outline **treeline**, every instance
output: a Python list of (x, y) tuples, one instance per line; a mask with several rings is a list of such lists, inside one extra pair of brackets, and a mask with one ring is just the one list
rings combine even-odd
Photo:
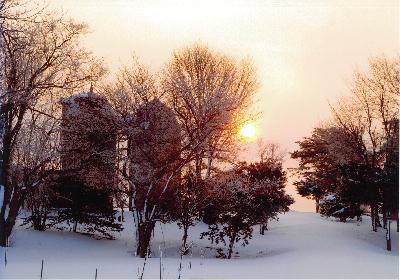
[(362, 214), (370, 213), (372, 230), (377, 231), (377, 227), (387, 227), (389, 217), (397, 220), (397, 232), (398, 230), (399, 183), (399, 126), (400, 58), (391, 59), (384, 57), (370, 58), (368, 71), (362, 72), (356, 71), (350, 90), (350, 94), (340, 99), (335, 105), (331, 106), (332, 118), (323, 125), (314, 129), (312, 135), (298, 142), (300, 148), (291, 154), (292, 158), (300, 160), (298, 171), (300, 178), (295, 184), (300, 195), (314, 199), (316, 203), (316, 210), (323, 215), (335, 217), (343, 221), (353, 218), (361, 219)]
[[(138, 256), (145, 257), (150, 255), (151, 239), (156, 223), (177, 222), (182, 229), (182, 254), (189, 252), (188, 231), (198, 220), (209, 224), (209, 230), (202, 235), (212, 242), (228, 244), (228, 252), (220, 251), (220, 256), (231, 258), (235, 242), (242, 241), (244, 246), (251, 237), (254, 225), (261, 225), (262, 233), (267, 227), (267, 221), (288, 210), (293, 199), (285, 194), (286, 174), (282, 166), (282, 160), (273, 153), (264, 153), (259, 163), (249, 164), (236, 162), (235, 156), (239, 148), (237, 132), (242, 125), (252, 118), (248, 111), (258, 86), (255, 71), (249, 60), (238, 61), (198, 44), (174, 52), (168, 64), (154, 76), (134, 58), (130, 65), (122, 67), (115, 77), (108, 76), (104, 64), (81, 46), (79, 41), (87, 32), (87, 26), (37, 6), (18, 0), (2, 0), (0, 5), (1, 33), (1, 141), (0, 244), (5, 247), (17, 221), (18, 214), (22, 208), (29, 214), (25, 221), (39, 231), (53, 227), (101, 234), (111, 238), (111, 231), (120, 231), (125, 208), (134, 213)], [(117, 208), (121, 209), (120, 222), (115, 217)], [(221, 170), (222, 164), (231, 167)]]

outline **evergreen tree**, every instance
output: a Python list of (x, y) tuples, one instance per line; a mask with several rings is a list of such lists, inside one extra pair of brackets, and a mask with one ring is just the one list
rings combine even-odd
[(99, 190), (84, 184), (77, 178), (73, 176), (60, 177), (58, 186), (56, 189), (57, 197), (53, 199), (53, 205), (57, 210), (57, 215), (50, 218), (51, 224), (60, 229), (70, 228), (74, 232), (78, 232), (78, 225), (82, 226), (82, 231), (91, 234), (99, 233), (107, 238), (112, 239), (111, 231), (117, 232), (122, 230), (122, 225), (116, 221), (115, 215), (117, 211), (113, 209), (113, 206), (109, 190)]
[(398, 123), (399, 105), (398, 101), (400, 85), (399, 81), (400, 65), (398, 57), (392, 60), (383, 57), (376, 57), (369, 60), (370, 68), (365, 72), (356, 72), (351, 87), (351, 94), (339, 100), (336, 105), (331, 107), (333, 118), (327, 127), (314, 129), (313, 134), (299, 142), (300, 149), (292, 153), (292, 158), (301, 160), (297, 172), (302, 178), (296, 182), (299, 194), (315, 198), (321, 207), (321, 213), (328, 216), (335, 216), (344, 222), (347, 218), (360, 217), (363, 205), (369, 206), (371, 217), (371, 222), (374, 232), (380, 226), (386, 227), (388, 214), (398, 213), (399, 170), (398, 163)]
[(182, 247), (181, 252), (184, 256), (189, 253), (189, 248), (187, 242), (189, 236), (188, 232), (190, 227), (194, 226), (199, 219), (204, 207), (204, 203), (203, 199), (205, 195), (206, 190), (203, 182), (197, 180), (195, 174), (190, 172), (185, 175), (179, 187), (174, 196), (174, 203), (173, 207), (168, 210), (169, 215), (171, 216), (171, 220), (177, 221), (178, 226), (183, 230), (182, 243)]
[[(264, 235), (264, 230), (267, 230), (268, 220), (275, 219), (278, 213), (286, 212), (289, 210), (288, 206), (294, 202), (292, 198), (285, 193), (285, 188), (287, 181), (286, 173), (283, 169), (281, 161), (273, 158), (270, 158), (265, 161), (258, 162), (242, 166), (243, 170), (247, 176), (249, 176), (250, 180), (255, 183), (262, 181), (266, 182), (270, 182), (270, 184), (265, 186), (266, 189), (269, 188), (268, 192), (264, 193), (265, 190), (256, 195), (255, 206), (259, 211), (260, 233)], [(273, 195), (272, 201), (267, 195)]]
[(242, 163), (239, 167), (231, 171), (223, 172), (212, 178), (208, 181), (206, 204), (203, 217), (203, 221), (209, 225), (209, 230), (202, 233), (201, 238), (207, 237), (213, 243), (220, 244), (218, 243), (228, 244), (228, 251), (226, 254), (219, 250), (220, 257), (232, 258), (234, 244), (241, 241), (243, 246), (247, 245), (252, 236), (253, 228), (254, 225), (263, 224), (269, 219), (276, 218), (278, 214), (289, 210), (289, 205), (295, 201), (289, 195), (285, 194), (284, 187), (286, 180), (285, 174), (280, 164), (275, 166), (268, 163), (261, 163), (249, 165)]

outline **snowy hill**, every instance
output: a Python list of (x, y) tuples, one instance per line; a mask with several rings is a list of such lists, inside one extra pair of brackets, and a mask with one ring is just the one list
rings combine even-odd
[[(364, 217), (361, 226), (355, 222), (341, 223), (325, 219), (314, 213), (291, 212), (280, 216), (279, 222), (272, 222), (269, 231), (262, 237), (255, 228), (253, 239), (247, 247), (235, 246), (238, 253), (233, 260), (215, 259), (215, 250), (211, 248), (209, 241), (199, 239), (200, 233), (206, 229), (206, 225), (200, 224), (190, 230), (191, 239), (194, 243), (192, 256), (185, 256), (182, 261), (182, 278), (399, 278), (398, 234), (395, 230), (395, 223), (392, 224), (393, 252), (387, 252), (384, 231), (375, 233), (371, 231), (368, 217)], [(97, 240), (83, 235), (66, 232), (51, 231), (41, 232), (19, 227), (14, 234), (12, 247), (7, 249), (7, 267), (4, 266), (4, 251), (1, 255), (0, 278), (36, 278), (40, 277), (41, 260), (44, 259), (44, 278), (94, 278), (96, 267), (98, 271), (98, 278), (137, 278), (142, 270), (144, 260), (134, 256), (135, 247), (133, 221), (127, 219), (124, 231), (116, 235), (116, 240)], [(162, 278), (178, 278), (179, 250), (181, 233), (175, 224), (157, 226), (153, 245), (153, 257), (147, 261), (144, 272), (144, 278), (159, 278), (160, 270), (160, 251), (163, 251), (162, 266)]]

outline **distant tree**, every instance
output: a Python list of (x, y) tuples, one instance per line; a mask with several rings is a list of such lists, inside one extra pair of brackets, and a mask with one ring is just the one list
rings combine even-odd
[(338, 178), (337, 165), (348, 162), (352, 158), (352, 154), (343, 142), (347, 137), (341, 129), (331, 126), (314, 128), (312, 135), (298, 142), (299, 149), (291, 153), (291, 158), (299, 160), (299, 166), (296, 173), (300, 176), (299, 180), (294, 182), (298, 193), (302, 196), (316, 200), (316, 212), (319, 212), (319, 202), (325, 193), (332, 192), (338, 187), (339, 183)]
[(361, 217), (361, 204), (368, 204), (368, 197), (373, 193), (377, 184), (367, 185), (362, 185), (368, 179), (365, 167), (363, 170), (362, 159), (355, 154), (351, 147), (353, 144), (351, 136), (347, 135), (343, 129), (332, 126), (323, 128), (318, 128), (314, 129), (312, 136), (306, 138), (302, 141), (298, 142), (300, 149), (291, 154), (292, 158), (300, 160), (299, 167), (297, 171), (301, 178), (294, 182), (297, 188), (299, 194), (305, 197), (311, 197), (316, 200), (316, 208), (319, 213), (326, 216), (333, 216), (338, 218), (344, 222), (347, 218)]
[(399, 164), (399, 119), (394, 119), (392, 124), (393, 130), (384, 144), (383, 147), (387, 155), (384, 166), (383, 171), (382, 186), (383, 190), (382, 194), (383, 203), (386, 208), (387, 214), (385, 213), (384, 226), (386, 226), (386, 215), (395, 214), (397, 222), (397, 233), (399, 230)]
[(399, 99), (400, 91), (400, 58), (388, 59), (385, 57), (374, 57), (369, 60), (369, 69), (365, 72), (356, 72), (351, 88), (351, 95), (339, 101), (336, 105), (332, 107), (333, 117), (335, 124), (346, 132), (351, 137), (353, 144), (352, 149), (362, 160), (361, 164), (370, 170), (376, 171), (379, 175), (379, 179), (374, 176), (369, 176), (368, 185), (376, 186), (373, 191), (373, 196), (368, 203), (371, 209), (372, 224), (374, 231), (380, 225), (379, 211), (383, 216), (383, 225), (386, 226), (388, 212), (398, 211), (398, 209), (389, 209), (388, 202), (385, 198), (394, 196), (398, 196), (398, 186), (395, 188), (386, 188), (387, 183), (392, 180), (385, 170), (385, 165), (390, 167), (389, 163), (398, 151), (393, 137), (398, 129)]
[(269, 162), (282, 163), (282, 162), (284, 158), (284, 154), (280, 149), (279, 145), (275, 143), (266, 142), (261, 138), (257, 140), (258, 154), (260, 163), (267, 161), (265, 162)]
[[(368, 72), (356, 72), (351, 88), (351, 95), (340, 99), (336, 105), (332, 107), (332, 121), (326, 128), (315, 128), (312, 136), (298, 142), (300, 149), (292, 153), (292, 158), (300, 160), (298, 171), (302, 178), (296, 183), (299, 193), (304, 196), (313, 196), (316, 200), (324, 199), (319, 205), (323, 208), (321, 213), (330, 216), (337, 216), (342, 220), (356, 216), (360, 217), (360, 208), (362, 204), (370, 206), (372, 227), (375, 232), (380, 224), (380, 213), (383, 218), (383, 226), (386, 227), (388, 213), (398, 212), (398, 153), (398, 119), (399, 107), (398, 102), (400, 83), (399, 77), (400, 69), (400, 60), (396, 58), (392, 60), (382, 57), (371, 58)], [(327, 201), (326, 196), (335, 198)]]

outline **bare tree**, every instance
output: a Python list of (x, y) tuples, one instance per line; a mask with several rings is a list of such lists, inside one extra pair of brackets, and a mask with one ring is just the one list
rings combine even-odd
[(15, 147), (24, 121), (28, 116), (29, 110), (37, 110), (37, 106), (42, 102), (54, 103), (60, 95), (72, 92), (99, 78), (104, 71), (100, 62), (92, 58), (91, 54), (79, 46), (79, 40), (86, 32), (86, 26), (84, 25), (43, 10), (36, 11), (33, 15), (19, 20), (17, 16), (21, 10), (25, 10), (26, 6), (20, 6), (16, 5), (8, 10), (8, 17), (5, 18), (1, 35), (1, 39), (3, 43), (4, 67), (4, 86), (0, 97), (1, 101), (1, 106), (0, 110), (2, 122), (4, 127), (2, 137), (2, 149), (3, 163), (0, 178), (2, 186), (1, 191), (2, 203), (0, 213), (0, 245), (5, 247), (6, 241), (12, 230), (17, 215), (25, 194), (23, 189), (12, 183), (11, 170)]
[(284, 158), (284, 152), (281, 151), (279, 145), (275, 143), (267, 142), (266, 143), (263, 139), (259, 139), (258, 141), (257, 139), (258, 153), (260, 160), (260, 162), (282, 162)]
[(369, 60), (369, 70), (365, 72), (356, 71), (351, 88), (351, 94), (342, 98), (331, 108), (333, 117), (328, 126), (314, 129), (312, 136), (298, 142), (301, 148), (291, 154), (292, 158), (300, 159), (300, 164), (298, 170), (304, 179), (295, 182), (299, 194), (321, 200), (322, 213), (328, 215), (337, 215), (343, 222), (349, 217), (359, 216), (362, 212), (361, 204), (366, 204), (370, 206), (372, 227), (375, 232), (380, 224), (380, 213), (383, 218), (383, 226), (386, 227), (387, 215), (398, 212), (398, 120), (399, 106), (398, 101), (400, 82), (399, 84), (400, 62), (399, 58), (389, 59), (382, 57), (376, 57)]
[(59, 147), (59, 119), (55, 117), (57, 109), (50, 105), (41, 106), (40, 113), (32, 110), (28, 112), (29, 117), (24, 120), (15, 145), (12, 159), (10, 176), (12, 176), (11, 183), (15, 185), (13, 189), (20, 189), (25, 195), (24, 205), (31, 213), (30, 217), (24, 221), (26, 223), (31, 222), (35, 230), (45, 230), (48, 226), (47, 222), (51, 206), (50, 195), (51, 191), (50, 186), (52, 186), (60, 172)]
[[(396, 141), (392, 141), (394, 135), (398, 134), (398, 126), (400, 78), (400, 58), (390, 59), (383, 57), (374, 57), (369, 60), (369, 72), (356, 72), (354, 80), (351, 89), (352, 94), (348, 97), (344, 98), (332, 109), (335, 125), (342, 128), (350, 136), (348, 146), (351, 145), (356, 153), (363, 159), (363, 165), (385, 171), (385, 164), (387, 167), (390, 158), (393, 158), (398, 151), (398, 146), (396, 146)], [(398, 207), (393, 209), (387, 209), (388, 203), (387, 198), (391, 196), (387, 193), (388, 189), (383, 187), (384, 183), (383, 181), (380, 186), (376, 186), (375, 197), (370, 203), (372, 220), (374, 231), (379, 224), (379, 206), (383, 215), (385, 225), (388, 210), (398, 211)], [(381, 194), (384, 198), (380, 206), (379, 203)], [(398, 185), (393, 189), (397, 189), (398, 195)]]
[[(145, 257), (149, 251), (149, 240), (141, 241), (141, 225), (151, 230), (145, 230), (147, 238), (156, 221), (161, 219), (163, 208), (169, 193), (179, 178), (182, 170), (194, 162), (197, 178), (201, 177), (204, 159), (207, 159), (206, 178), (210, 175), (213, 160), (224, 158), (234, 151), (235, 135), (239, 125), (245, 122), (246, 110), (251, 103), (251, 98), (257, 86), (254, 71), (249, 62), (243, 61), (238, 65), (231, 59), (211, 52), (206, 48), (197, 45), (180, 52), (176, 52), (171, 62), (161, 74), (161, 89), (159, 88), (155, 77), (135, 60), (132, 67), (122, 67), (114, 84), (103, 86), (103, 92), (120, 115), (121, 121), (121, 142), (125, 143), (122, 147), (120, 159), (126, 159), (126, 163), (121, 166), (121, 173), (129, 183), (128, 196), (133, 209), (138, 215), (136, 219), (138, 234), (138, 255)], [(152, 156), (158, 153), (162, 155), (166, 150), (174, 152), (166, 152), (167, 157)], [(143, 172), (148, 174), (140, 174), (144, 181), (138, 180), (138, 174)], [(175, 128), (175, 116), (180, 124)], [(148, 136), (146, 130), (153, 131)], [(168, 104), (173, 111), (169, 112)], [(167, 149), (170, 145), (173, 149)]]
[(157, 221), (164, 220), (166, 208), (179, 176), (179, 171), (182, 167), (180, 155), (181, 147), (180, 143), (181, 135), (180, 128), (176, 121), (174, 113), (163, 103), (155, 82), (155, 78), (140, 64), (135, 59), (132, 67), (122, 67), (114, 83), (103, 87), (103, 94), (108, 98), (118, 114), (120, 119), (120, 158), (123, 163), (119, 165), (120, 174), (129, 187), (126, 193), (129, 200), (128, 206), (134, 213), (136, 227), (137, 247), (137, 256), (146, 257), (150, 254), (150, 245), (151, 235)]
[(160, 91), (157, 90), (155, 77), (140, 63), (136, 57), (132, 57), (132, 65), (121, 67), (115, 78), (112, 82), (106, 83), (99, 87), (100, 92), (109, 102), (113, 108), (119, 120), (116, 128), (118, 131), (118, 153), (119, 185), (120, 191), (117, 198), (121, 202), (126, 198), (128, 199), (127, 206), (132, 211), (134, 186), (126, 180), (129, 175), (128, 144), (128, 139), (131, 132), (135, 127), (133, 122), (138, 110), (142, 107), (156, 99), (161, 99)]
[(254, 69), (248, 59), (237, 63), (233, 59), (212, 51), (206, 47), (199, 44), (195, 44), (187, 48), (174, 52), (172, 59), (163, 71), (161, 80), (162, 88), (168, 102), (175, 112), (184, 133), (183, 139), (184, 143), (198, 143), (194, 163), (197, 178), (201, 177), (205, 159), (205, 177), (209, 177), (214, 160), (224, 160), (235, 151), (236, 131), (249, 118), (247, 110), (251, 104), (253, 95), (257, 88), (257, 82)]

